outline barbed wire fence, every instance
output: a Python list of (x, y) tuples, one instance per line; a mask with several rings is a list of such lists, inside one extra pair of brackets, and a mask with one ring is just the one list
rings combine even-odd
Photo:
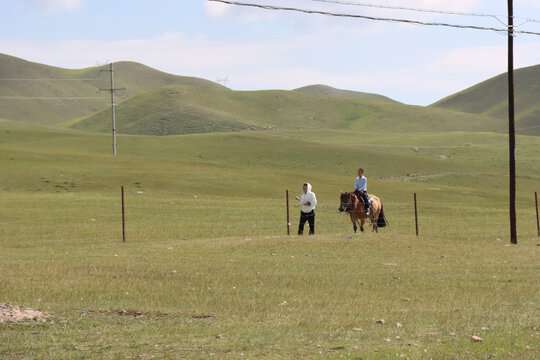
[[(180, 241), (217, 238), (263, 238), (287, 235), (286, 198), (258, 199), (236, 199), (187, 197), (171, 199), (151, 196), (142, 191), (126, 191), (125, 209), (126, 243), (146, 241), (156, 242), (176, 240)], [(34, 244), (67, 243), (75, 245), (81, 243), (123, 242), (123, 212), (120, 190), (117, 197), (103, 196), (63, 199), (51, 198), (21, 199), (13, 198), (0, 200), (0, 244)], [(418, 220), (420, 237), (474, 238), (504, 238), (508, 221), (506, 201), (426, 201), (418, 194)], [(339, 213), (339, 196), (334, 202), (320, 201), (316, 208), (316, 234), (354, 236), (348, 213)], [(410, 201), (396, 202), (383, 200), (384, 212), (390, 223), (389, 227), (379, 230), (401, 236), (415, 236), (415, 217), (413, 197)], [(518, 202), (518, 210), (521, 232), (534, 237), (540, 234), (537, 205), (534, 195), (530, 199)], [(300, 211), (296, 201), (292, 199), (290, 210), (291, 234), (296, 234)], [(457, 200), (467, 198), (456, 193)], [(366, 226), (366, 231), (371, 233), (371, 227)]]

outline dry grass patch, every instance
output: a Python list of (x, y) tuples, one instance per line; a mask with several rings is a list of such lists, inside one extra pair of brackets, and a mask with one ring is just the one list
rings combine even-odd
[(24, 308), (22, 305), (16, 306), (11, 306), (7, 304), (0, 304), (0, 323), (13, 323), (36, 322), (45, 322), (50, 316), (38, 310), (28, 308)]

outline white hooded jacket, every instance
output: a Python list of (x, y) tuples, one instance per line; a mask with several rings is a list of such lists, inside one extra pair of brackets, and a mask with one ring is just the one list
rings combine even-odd
[[(316, 194), (311, 191), (312, 187), (311, 184), (307, 183), (307, 194), (306, 192), (302, 192), (302, 194), (300, 198), (301, 210), (302, 212), (307, 213), (308, 213), (315, 209), (315, 208), (317, 204)], [(310, 205), (306, 205), (309, 201)]]

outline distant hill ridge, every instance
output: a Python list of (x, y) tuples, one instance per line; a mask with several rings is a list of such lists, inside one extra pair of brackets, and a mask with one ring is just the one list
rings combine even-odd
[(377, 94), (338, 89), (325, 85), (319, 84), (314, 85), (310, 85), (293, 90), (296, 91), (318, 95), (322, 95), (327, 96), (341, 98), (350, 98), (365, 99), (378, 100), (392, 102), (398, 102), (386, 96)]
[[(506, 131), (506, 75), (501, 75), (427, 107), (405, 105), (381, 95), (337, 89), (324, 85), (311, 85), (291, 91), (234, 91), (213, 82), (199, 78), (171, 75), (134, 62), (116, 62), (115, 67), (115, 87), (126, 87), (126, 93), (117, 93), (118, 132), (126, 134), (165, 135), (250, 130), (301, 129), (346, 129), (377, 132)], [(108, 74), (105, 66), (71, 70), (38, 64), (0, 53), (0, 118), (49, 125), (60, 125), (93, 132), (110, 132), (110, 99), (108, 93), (99, 91), (110, 86)], [(538, 85), (540, 81), (540, 66), (516, 70), (516, 80), (519, 128), (525, 129), (521, 133), (540, 135), (540, 95)]]
[[(430, 106), (434, 107), (474, 114), (480, 114), (505, 120), (508, 116), (508, 92), (507, 73), (504, 73), (441, 100)], [(516, 116), (517, 122), (518, 133), (532, 135), (540, 135), (540, 65), (517, 69), (515, 75)]]
[[(195, 133), (252, 130), (266, 130), (289, 129), (301, 130), (332, 129), (396, 132), (467, 131), (503, 131), (505, 122), (498, 119), (475, 115), (471, 115), (440, 109), (406, 105), (399, 103), (365, 99), (339, 98), (316, 95), (295, 91), (274, 90), (268, 91), (239, 91), (212, 89), (183, 85), (173, 85), (143, 93), (122, 102), (117, 108), (117, 128), (120, 133), (155, 135), (171, 135)], [(110, 132), (110, 110), (107, 109), (66, 125), (77, 129), (96, 132)]]
[[(100, 92), (99, 88), (110, 88), (110, 81), (107, 72), (101, 72), (108, 66), (102, 66), (73, 70), (54, 67), (31, 62), (4, 54), (0, 54), (0, 110), (0, 118), (52, 125), (95, 113), (110, 106), (110, 98), (106, 92)], [(126, 91), (117, 95), (129, 97), (165, 86), (177, 84), (196, 86), (202, 88), (227, 89), (219, 84), (203, 79), (168, 74), (134, 62), (116, 62), (115, 67), (115, 85), (126, 88)]]

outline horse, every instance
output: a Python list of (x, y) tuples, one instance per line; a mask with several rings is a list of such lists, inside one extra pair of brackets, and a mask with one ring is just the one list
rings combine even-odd
[[(348, 212), (352, 223), (353, 223), (354, 232), (357, 233), (357, 224), (360, 220), (360, 228), (361, 232), (364, 232), (364, 225), (368, 217), (365, 213), (365, 209), (363, 201), (360, 200), (357, 195), (351, 192), (341, 192), (340, 199), (340, 203), (339, 212)], [(382, 201), (377, 196), (369, 195), (372, 203), (372, 210), (369, 216), (373, 228), (372, 232), (378, 233), (378, 228), (386, 227), (387, 223), (384, 214)]]

